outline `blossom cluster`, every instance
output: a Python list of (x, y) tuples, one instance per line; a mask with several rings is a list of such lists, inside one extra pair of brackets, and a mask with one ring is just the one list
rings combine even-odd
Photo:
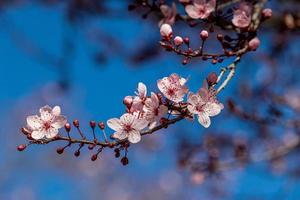
[[(171, 8), (165, 5), (161, 5), (161, 11), (165, 17), (160, 22), (160, 33), (162, 37), (162, 47), (169, 51), (173, 51), (184, 56), (183, 64), (187, 64), (187, 63), (191, 57), (202, 57), (203, 60), (211, 59), (213, 64), (223, 61), (223, 57), (235, 56), (234, 50), (244, 48), (236, 45), (231, 37), (226, 34), (225, 38), (222, 34), (218, 34), (217, 37), (221, 44), (225, 54), (205, 54), (203, 51), (205, 42), (209, 35), (209, 30), (202, 30), (199, 35), (202, 41), (200, 48), (196, 50), (191, 49), (189, 38), (184, 36), (184, 38), (179, 35), (173, 37), (172, 25), (174, 24), (177, 13), (175, 4), (173, 4)], [(185, 8), (185, 11), (191, 20), (202, 20), (211, 21), (214, 17), (218, 17), (219, 15), (216, 9), (218, 7), (216, 0), (179, 0)], [(240, 33), (246, 33), (251, 30), (251, 23), (253, 12), (253, 4), (243, 1), (233, 8), (232, 17), (224, 16), (225, 21), (231, 24), (233, 29)], [(246, 43), (249, 51), (254, 51), (260, 46), (260, 40), (256, 37), (251, 36), (251, 37), (246, 36)], [(268, 8), (262, 10), (261, 15), (261, 20), (267, 19), (272, 16), (272, 10)], [(186, 50), (182, 49), (182, 44), (188, 45)]]
[[(198, 117), (198, 122), (206, 128), (207, 128), (211, 125), (210, 117), (214, 116), (219, 114), (223, 108), (223, 106), (216, 98), (216, 94), (211, 81), (204, 82), (204, 83), (197, 93), (191, 93), (186, 85), (187, 81), (188, 80), (174, 73), (169, 76), (158, 80), (157, 82), (157, 86), (160, 92), (151, 92), (149, 96), (147, 94), (147, 88), (145, 84), (140, 82), (134, 96), (126, 96), (123, 103), (126, 105), (126, 112), (119, 118), (112, 118), (107, 121), (107, 124), (114, 132), (111, 137), (120, 141), (127, 140), (132, 143), (138, 143), (141, 139), (142, 131), (147, 129), (150, 130), (162, 125), (173, 116), (181, 116), (187, 119), (193, 119), (195, 114)], [(40, 109), (40, 115), (27, 116), (27, 129), (30, 131), (32, 140), (45, 140), (54, 138), (60, 134), (58, 130), (66, 125), (67, 123), (66, 117), (62, 116), (60, 107), (56, 105), (53, 109), (49, 106), (45, 106)], [(184, 101), (186, 96), (187, 98), (186, 102)]]

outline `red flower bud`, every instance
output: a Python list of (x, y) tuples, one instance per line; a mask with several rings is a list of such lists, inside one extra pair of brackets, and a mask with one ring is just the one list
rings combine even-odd
[(79, 128), (79, 121), (77, 119), (73, 121), (73, 125), (77, 128)]
[(105, 125), (104, 122), (99, 122), (98, 126), (99, 126), (101, 130), (104, 130), (105, 129)]
[(123, 157), (121, 160), (121, 162), (124, 166), (127, 165), (128, 165), (129, 161), (127, 157)]
[(22, 151), (26, 149), (27, 146), (24, 144), (20, 144), (17, 148), (18, 151)]
[(74, 156), (78, 157), (79, 155), (80, 157), (80, 151), (78, 150), (74, 152)]
[(66, 123), (65, 126), (65, 130), (68, 132), (70, 132), (71, 128), (71, 125), (68, 123)]
[(96, 124), (96, 122), (94, 121), (90, 121), (90, 126), (93, 130), (95, 128)]
[(133, 101), (133, 97), (131, 96), (126, 96), (125, 98), (124, 96), (123, 102), (126, 107), (130, 109), (132, 105)]
[(209, 86), (211, 86), (215, 84), (216, 84), (218, 77), (216, 73), (212, 72), (207, 76), (207, 78), (206, 79)]
[(97, 154), (94, 154), (93, 156), (92, 154), (91, 161), (93, 161), (97, 160), (98, 155)]
[(202, 40), (206, 40), (209, 36), (208, 32), (206, 30), (202, 30), (200, 34), (200, 36)]
[(56, 152), (59, 154), (62, 154), (64, 152), (64, 148), (62, 147), (58, 148), (57, 148)]

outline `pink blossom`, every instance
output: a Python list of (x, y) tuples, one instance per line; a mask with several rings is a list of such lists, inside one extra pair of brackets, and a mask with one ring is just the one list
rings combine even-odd
[(187, 5), (185, 8), (185, 10), (190, 17), (194, 19), (204, 19), (208, 17), (215, 9), (216, 4), (216, 0), (193, 0), (193, 4), (191, 5)]
[(252, 6), (249, 4), (245, 3), (241, 3), (239, 7), (239, 9), (235, 10), (234, 13), (232, 21), (233, 25), (239, 28), (245, 28), (249, 26), (251, 21)]
[(249, 49), (253, 51), (255, 51), (260, 45), (260, 40), (256, 37), (252, 39), (249, 41)]
[(62, 128), (67, 122), (66, 117), (65, 117), (59, 114), (61, 114), (61, 110), (59, 106), (55, 106), (53, 109), (49, 106), (47, 105), (39, 109), (40, 115), (40, 116), (36, 115), (28, 116), (27, 119), (27, 124), (28, 128), (32, 131), (31, 136), (32, 138), (37, 140), (41, 139), (46, 138), (50, 139), (55, 137), (58, 133), (58, 129)]
[(141, 130), (142, 130), (148, 125), (147, 121), (143, 119), (139, 119), (136, 115), (128, 113), (124, 113), (120, 118), (121, 119), (115, 118), (110, 119), (107, 121), (107, 125), (116, 132), (113, 135), (114, 138), (121, 140), (128, 138), (128, 141), (132, 143), (136, 143), (140, 141), (141, 139)]
[(151, 94), (151, 98), (148, 98), (145, 103), (144, 110), (145, 114), (145, 118), (150, 124), (149, 128), (151, 129), (155, 127), (159, 122), (162, 117), (167, 113), (168, 109), (165, 105), (160, 105), (160, 102), (158, 96), (154, 93), (152, 92)]
[(264, 9), (263, 8), (262, 14), (264, 18), (268, 18), (272, 17), (272, 9), (268, 8)]
[(172, 31), (172, 27), (168, 24), (162, 24), (162, 26), (160, 28), (160, 32), (161, 36), (167, 38), (171, 38), (173, 32)]
[(163, 79), (159, 79), (157, 82), (157, 85), (159, 89), (164, 95), (166, 98), (176, 103), (183, 101), (183, 98), (186, 93), (187, 93), (188, 89), (185, 85), (186, 81), (186, 79), (182, 78), (176, 74), (172, 74), (168, 77), (164, 77)]
[(211, 125), (210, 117), (218, 115), (224, 107), (223, 104), (219, 103), (217, 99), (216, 98), (216, 94), (214, 89), (212, 88), (208, 89), (207, 87), (207, 83), (205, 81), (203, 85), (199, 90), (197, 94), (189, 93), (187, 103), (188, 101), (188, 110), (194, 115), (195, 113), (198, 117), (198, 122), (206, 128), (207, 128)]
[(132, 112), (137, 111), (142, 111), (143, 109), (144, 104), (147, 97), (147, 88), (145, 84), (141, 82), (137, 84), (139, 85), (138, 86), (137, 90), (136, 95), (137, 96), (133, 97), (132, 107), (131, 105), (131, 110)]
[(222, 108), (220, 104), (214, 102), (208, 101), (207, 100), (208, 98), (204, 95), (208, 95), (203, 93), (202, 94), (200, 93), (197, 94), (189, 93), (187, 103), (188, 101), (188, 109), (192, 114), (196, 114), (198, 117), (198, 122), (203, 126), (206, 128), (207, 128), (210, 126), (211, 122), (210, 117), (218, 115), (221, 111)]
[(175, 45), (179, 46), (180, 45), (184, 42), (183, 41), (182, 37), (178, 36), (177, 35), (174, 39), (174, 41)]
[(161, 24), (166, 24), (173, 25), (175, 22), (177, 12), (176, 7), (176, 5), (173, 1), (172, 7), (167, 6), (169, 5), (165, 5), (165, 4), (160, 6), (160, 9), (164, 17), (159, 23), (159, 26), (163, 25)]
[(202, 40), (206, 40), (207, 39), (209, 35), (207, 31), (206, 30), (203, 30), (200, 32), (200, 36)]

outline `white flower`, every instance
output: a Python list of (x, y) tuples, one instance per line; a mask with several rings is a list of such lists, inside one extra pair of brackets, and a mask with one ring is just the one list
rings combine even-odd
[(176, 103), (183, 101), (183, 96), (184, 98), (185, 93), (187, 93), (188, 89), (185, 85), (186, 81), (186, 79), (182, 78), (176, 74), (174, 74), (176, 73), (172, 74), (168, 77), (164, 77), (163, 79), (159, 79), (157, 82), (157, 85), (159, 89), (164, 95), (166, 98)]
[(162, 26), (160, 28), (160, 32), (161, 36), (168, 38), (170, 38), (172, 34), (173, 33), (172, 28), (169, 24), (162, 24)]
[(159, 99), (158, 98), (156, 94), (152, 92), (151, 94), (151, 98), (148, 98), (145, 103), (144, 110), (145, 114), (144, 117), (150, 124), (149, 128), (151, 129), (155, 127), (159, 122), (162, 117), (167, 113), (168, 109), (165, 105), (160, 105)]
[(196, 114), (198, 116), (198, 120), (200, 124), (207, 128), (210, 126), (211, 122), (210, 117), (215, 116), (219, 114), (223, 108), (223, 105), (217, 102), (216, 97), (212, 98), (209, 91), (204, 89), (205, 88), (201, 88), (198, 93), (198, 94), (189, 93), (187, 103), (188, 101), (188, 105), (187, 108), (192, 114)]
[(137, 90), (136, 95), (137, 96), (133, 97), (132, 107), (131, 105), (131, 111), (134, 112), (138, 111), (142, 111), (143, 109), (144, 104), (147, 97), (147, 88), (145, 84), (141, 82), (139, 84), (138, 82), (138, 86)]
[(47, 105), (39, 109), (40, 115), (40, 116), (36, 115), (28, 116), (27, 119), (27, 125), (30, 129), (32, 131), (31, 136), (33, 139), (37, 140), (41, 139), (46, 138), (50, 139), (55, 137), (58, 133), (58, 129), (62, 128), (67, 122), (66, 117), (61, 115), (60, 116), (61, 111), (60, 107), (56, 105), (53, 109), (49, 106)]
[(117, 139), (122, 140), (128, 138), (128, 141), (132, 143), (136, 143), (140, 141), (141, 140), (141, 136), (140, 131), (144, 129), (148, 124), (147, 120), (137, 118), (137, 116), (129, 113), (126, 113), (119, 118), (121, 119), (115, 118), (109, 119), (107, 122), (108, 126), (115, 131), (117, 131), (112, 135)]
[(186, 6), (185, 9), (187, 13), (191, 18), (196, 19), (204, 19), (208, 17), (215, 9), (216, 4), (216, 0), (193, 0), (193, 4), (189, 5)]

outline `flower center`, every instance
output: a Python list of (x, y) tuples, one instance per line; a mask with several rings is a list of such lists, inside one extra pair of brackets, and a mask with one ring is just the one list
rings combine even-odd
[(204, 15), (205, 13), (205, 9), (206, 11), (205, 7), (201, 7), (200, 9), (199, 7), (198, 14), (200, 15)]
[(51, 128), (51, 124), (48, 120), (47, 122), (43, 122), (45, 123), (43, 124), (45, 129), (47, 130)]
[(203, 105), (197, 105), (196, 108), (197, 111), (199, 112), (203, 112)]
[(132, 129), (131, 125), (124, 125), (123, 129), (124, 127), (124, 129), (127, 133), (131, 131)]
[(157, 107), (154, 111), (154, 115), (157, 116), (158, 116), (159, 112), (159, 109)]
[(168, 94), (168, 95), (172, 96), (175, 95), (175, 89), (173, 88), (169, 88), (167, 92)]

